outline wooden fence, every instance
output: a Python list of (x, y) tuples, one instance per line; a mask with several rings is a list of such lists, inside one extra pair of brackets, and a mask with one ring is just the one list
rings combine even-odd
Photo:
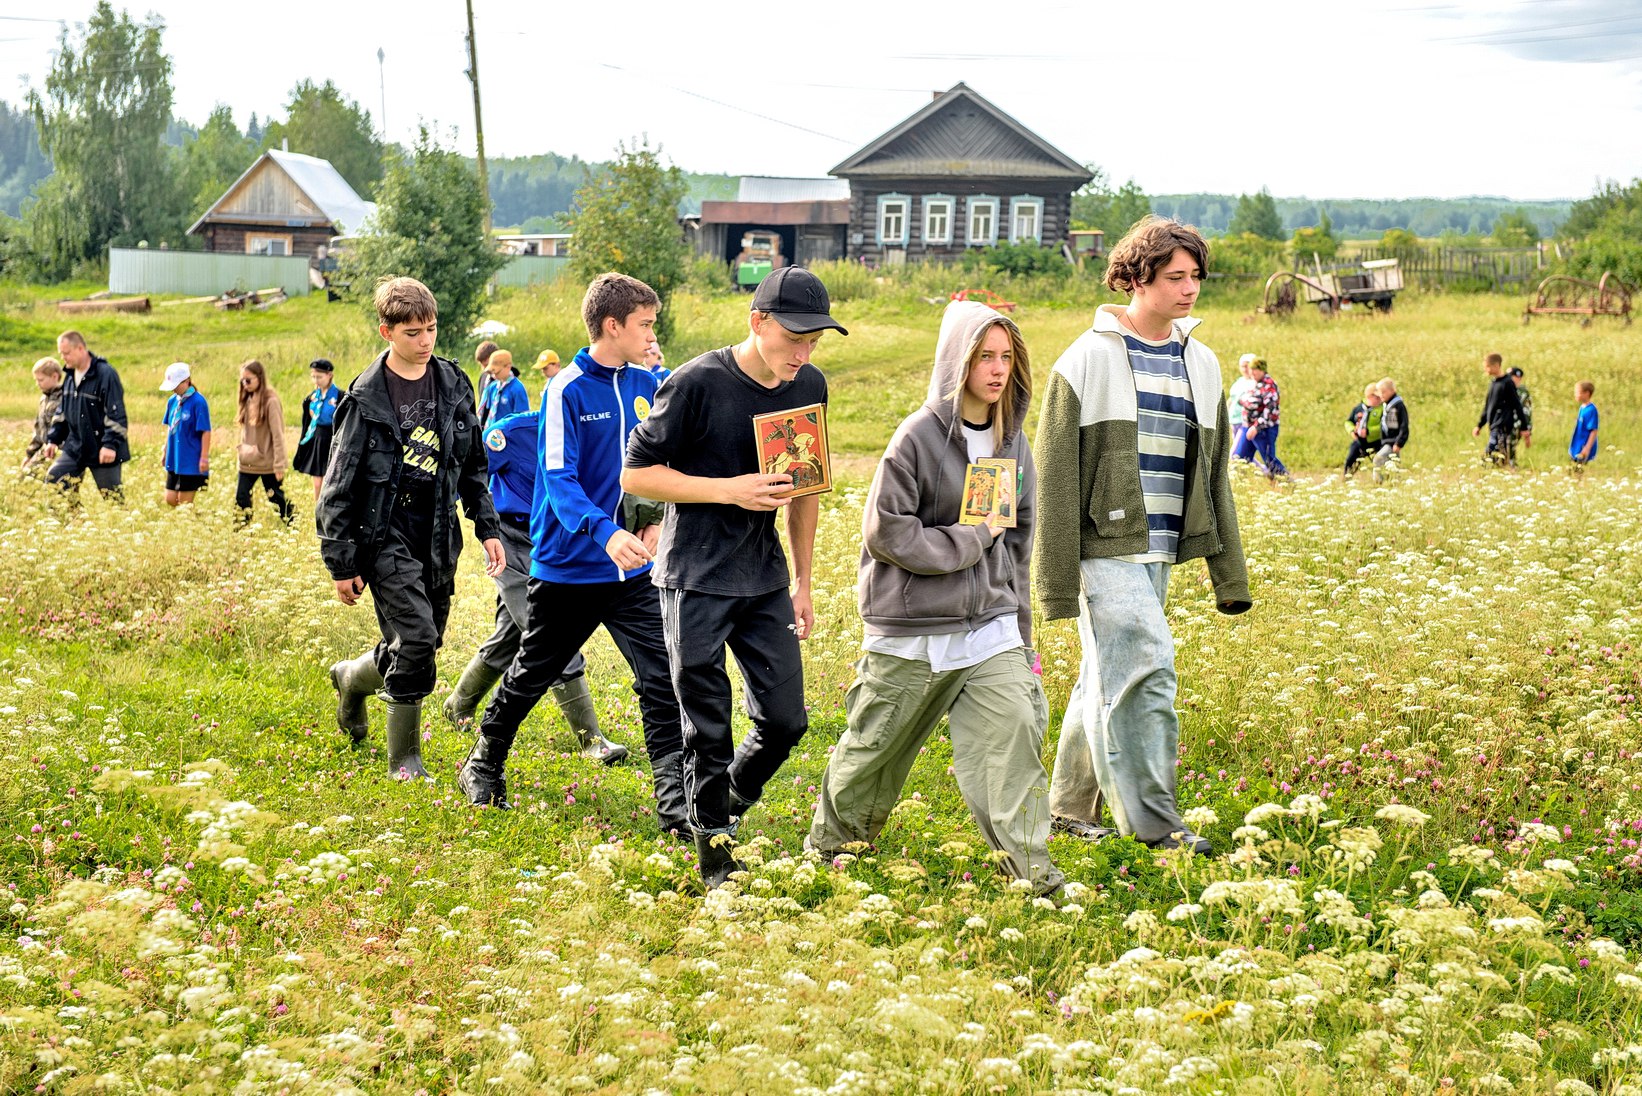
[[(1405, 285), (1444, 286), (1462, 283), (1470, 287), (1533, 286), (1543, 277), (1548, 257), (1543, 244), (1535, 248), (1505, 248), (1501, 247), (1455, 248), (1437, 246), (1402, 249), (1370, 247), (1355, 251), (1343, 250), (1336, 262), (1398, 258)], [(1304, 274), (1308, 264), (1305, 258), (1297, 258), (1300, 272)]]

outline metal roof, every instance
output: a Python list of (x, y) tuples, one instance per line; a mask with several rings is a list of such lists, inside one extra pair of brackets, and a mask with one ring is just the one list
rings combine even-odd
[(739, 183), (738, 201), (745, 203), (773, 203), (846, 200), (851, 196), (848, 181), (835, 178), (805, 178), (742, 176)]
[(262, 154), (187, 231), (193, 233), (206, 223), (238, 188), (268, 160), (279, 167), (331, 223), (335, 235), (358, 234), (376, 211), (376, 203), (362, 200), (329, 161), (315, 157), (271, 149)]

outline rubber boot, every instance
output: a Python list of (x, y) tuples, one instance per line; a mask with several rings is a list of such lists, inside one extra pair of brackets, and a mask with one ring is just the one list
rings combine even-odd
[(330, 671), (331, 681), (337, 692), (337, 720), (339, 728), (348, 734), (355, 743), (363, 742), (368, 732), (368, 716), (366, 710), (366, 700), (384, 683), (371, 651), (353, 660), (345, 660), (334, 664)]
[(629, 757), (628, 747), (608, 741), (602, 734), (585, 674), (579, 674), (574, 678), (552, 685), (551, 692), (564, 717), (576, 733), (581, 746), (580, 755), (585, 759), (611, 766)]
[(475, 656), (465, 668), (451, 693), (443, 702), (442, 710), (446, 719), (459, 727), (473, 722), (480, 703), (502, 676), (502, 672), (494, 669)]
[(715, 830), (697, 830), (694, 834), (700, 874), (708, 889), (716, 889), (728, 881), (732, 873), (745, 870), (745, 866), (733, 857), (734, 834), (728, 829)]
[(688, 834), (690, 830), (682, 770), (683, 753), (679, 752), (662, 758), (652, 758), (653, 781), (659, 827), (662, 833)]
[(405, 703), (387, 701), (387, 733), (388, 769), (390, 776), (405, 779), (432, 779), (423, 766), (420, 754), (421, 729), (420, 720), (422, 705), (420, 701)]
[(505, 763), (512, 741), (481, 735), (476, 740), (460, 772), (457, 783), (458, 789), (470, 804), (477, 806), (492, 806), (502, 810), (511, 809), (507, 798), (505, 776)]

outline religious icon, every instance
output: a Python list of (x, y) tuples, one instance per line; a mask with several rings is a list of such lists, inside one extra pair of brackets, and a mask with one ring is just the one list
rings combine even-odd
[(959, 518), (959, 525), (984, 525), (994, 513), (998, 516), (997, 528), (1013, 528), (1017, 527), (1016, 500), (1018, 492), (1017, 463), (1013, 458), (986, 458), (967, 466), (963, 490), (962, 506)]
[(761, 471), (766, 474), (791, 476), (793, 488), (781, 497), (790, 498), (830, 491), (833, 487), (826, 427), (826, 409), (824, 403), (753, 416), (753, 424)]

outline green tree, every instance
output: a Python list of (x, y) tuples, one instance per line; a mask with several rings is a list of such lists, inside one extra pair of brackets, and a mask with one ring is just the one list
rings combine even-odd
[(68, 276), (77, 264), (100, 261), (109, 244), (133, 244), (141, 240), (181, 240), (186, 201), (174, 178), (163, 139), (172, 114), (171, 60), (161, 49), (163, 23), (156, 17), (137, 25), (123, 12), (117, 15), (108, 0), (100, 0), (80, 37), (65, 27), (43, 91), (30, 91), (27, 105), (55, 172), (38, 187), (38, 199), (26, 210), (32, 254), (42, 276), (52, 280)]
[(1382, 235), (1380, 243), (1381, 248), (1401, 254), (1414, 252), (1420, 247), (1419, 238), (1412, 232), (1403, 228), (1387, 228)]
[(458, 153), (438, 147), (424, 126), (409, 161), (390, 163), (378, 189), (374, 231), (365, 233), (345, 251), (341, 260), (342, 279), (367, 290), (384, 277), (407, 275), (424, 282), (439, 302), (439, 346), (449, 352), (462, 346), (479, 313), (489, 279), (506, 262), (484, 230), (484, 207), (475, 171)]
[(600, 273), (614, 270), (642, 280), (656, 291), (662, 303), (656, 326), (657, 337), (666, 343), (673, 331), (673, 317), (668, 306), (673, 292), (684, 284), (689, 272), (688, 249), (679, 226), (677, 208), (688, 191), (683, 174), (675, 165), (663, 165), (658, 152), (644, 141), (634, 148), (618, 145), (618, 155), (606, 175), (589, 179), (578, 191), (570, 215), (573, 238), (569, 274), (578, 281), (589, 281)]
[(384, 174), (383, 145), (377, 138), (370, 115), (353, 100), (346, 99), (330, 79), (321, 86), (305, 79), (294, 86), (285, 121), (269, 123), (263, 133), (262, 148), (280, 148), (282, 141), (288, 142), (289, 151), (327, 160), (362, 197), (370, 198)]
[(1327, 212), (1320, 212), (1320, 223), (1316, 226), (1307, 226), (1296, 229), (1291, 240), (1295, 262), (1302, 265), (1315, 255), (1321, 259), (1333, 259), (1338, 251), (1338, 241), (1333, 234), (1331, 221)]
[(1262, 188), (1256, 195), (1241, 194), (1227, 230), (1228, 234), (1235, 235), (1248, 233), (1270, 240), (1282, 240), (1284, 236), (1283, 224), (1277, 210), (1275, 201), (1266, 188)]
[(190, 201), (190, 215), (196, 218), (212, 205), (251, 165), (257, 157), (256, 147), (249, 137), (241, 133), (233, 120), (231, 108), (219, 104), (194, 139), (181, 152), (183, 184)]
[(1494, 222), (1490, 234), (1495, 244), (1502, 247), (1531, 247), (1540, 240), (1540, 231), (1526, 210), (1520, 208), (1502, 213)]
[(1152, 202), (1132, 178), (1114, 193), (1111, 189), (1105, 173), (1094, 164), (1085, 164), (1094, 177), (1073, 196), (1071, 218), (1074, 227), (1098, 229), (1105, 233), (1106, 247), (1110, 247), (1135, 223), (1153, 211)]

